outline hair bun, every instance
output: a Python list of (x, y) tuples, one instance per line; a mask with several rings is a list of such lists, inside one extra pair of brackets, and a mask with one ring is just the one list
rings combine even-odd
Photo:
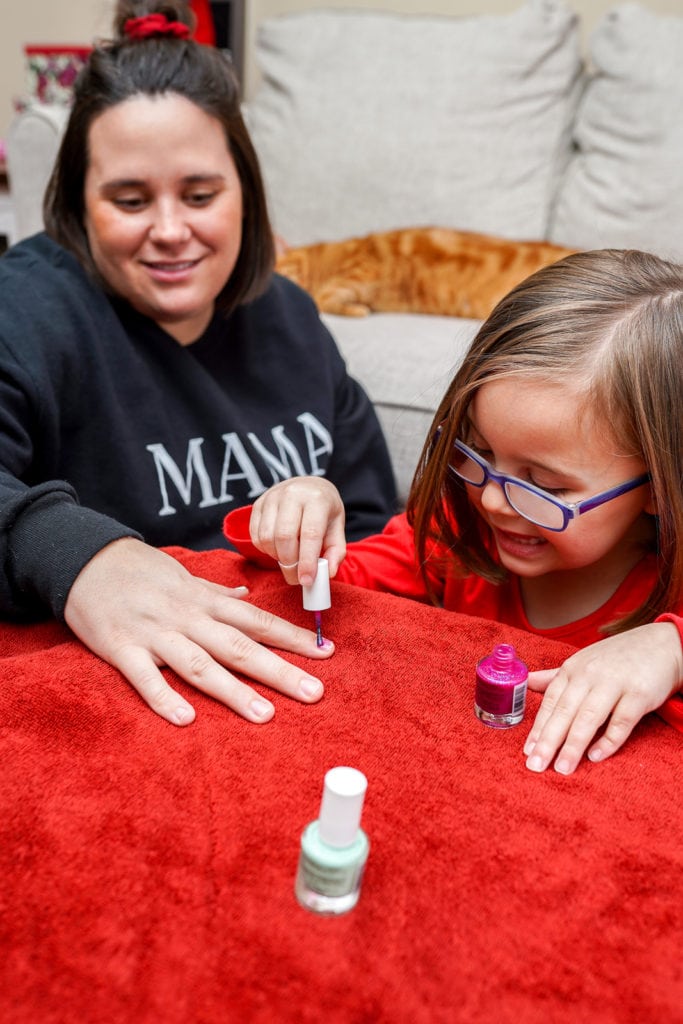
[[(113, 21), (113, 29), (116, 40), (139, 39), (157, 35), (174, 35), (181, 38), (190, 36), (195, 28), (196, 20), (188, 2), (184, 0), (118, 0)], [(182, 31), (181, 26), (188, 31)]]

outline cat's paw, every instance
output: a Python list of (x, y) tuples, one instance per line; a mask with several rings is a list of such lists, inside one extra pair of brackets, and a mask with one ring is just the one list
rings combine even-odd
[(344, 304), (340, 307), (339, 314), (351, 317), (364, 317), (369, 315), (372, 311), (369, 306), (358, 302)]

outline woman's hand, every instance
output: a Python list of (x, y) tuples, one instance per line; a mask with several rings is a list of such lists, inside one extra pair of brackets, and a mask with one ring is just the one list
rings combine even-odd
[(328, 559), (330, 576), (334, 576), (345, 556), (346, 546), (344, 531), (345, 515), (343, 503), (337, 489), (329, 480), (319, 477), (294, 477), (271, 487), (258, 498), (254, 505), (250, 522), (250, 536), (254, 545), (277, 560), (287, 582), (309, 586), (314, 582), (319, 556)]
[(72, 586), (65, 608), (66, 623), (88, 648), (119, 670), (155, 712), (174, 725), (187, 725), (195, 719), (194, 708), (167, 683), (159, 668), (167, 665), (191, 685), (217, 699), (251, 722), (264, 723), (274, 715), (273, 705), (231, 673), (230, 668), (305, 703), (317, 702), (323, 694), (322, 683), (261, 645), (266, 644), (313, 658), (326, 658), (335, 650), (331, 642), (318, 649), (315, 634), (244, 602), (246, 588), (229, 589), (193, 576), (172, 557), (135, 539), (125, 538), (111, 543), (96, 554), (81, 571)]
[[(572, 655), (560, 668), (529, 673), (529, 688), (546, 693), (524, 747), (528, 769), (543, 772), (555, 758), (554, 769), (563, 774), (573, 773), (588, 747), (588, 759), (594, 762), (603, 760), (617, 751), (624, 743), (637, 723), (645, 714), (659, 708), (683, 683), (683, 655), (678, 631), (672, 623), (663, 622), (649, 624), (604, 639)], [(597, 740), (596, 735), (604, 725), (604, 730)]]

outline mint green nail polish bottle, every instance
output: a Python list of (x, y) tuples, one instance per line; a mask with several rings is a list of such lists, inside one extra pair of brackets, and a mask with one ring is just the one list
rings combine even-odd
[(358, 902), (364, 869), (369, 851), (368, 837), (359, 826), (367, 784), (366, 776), (355, 768), (341, 766), (330, 769), (325, 776), (319, 818), (306, 827), (301, 838), (301, 851), (295, 885), (295, 895), (303, 907), (320, 914), (337, 915), (352, 909)]

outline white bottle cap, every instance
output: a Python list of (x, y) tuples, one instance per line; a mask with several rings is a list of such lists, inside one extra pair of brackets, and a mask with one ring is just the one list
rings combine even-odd
[(312, 586), (302, 586), (303, 596), (303, 609), (311, 611), (322, 611), (331, 607), (331, 601), (329, 575), (329, 567), (327, 559), (319, 558), (316, 576)]
[(318, 833), (321, 840), (331, 846), (341, 848), (351, 846), (357, 837), (365, 794), (367, 787), (367, 780), (364, 774), (358, 770), (350, 767), (335, 767), (326, 772), (318, 823)]

